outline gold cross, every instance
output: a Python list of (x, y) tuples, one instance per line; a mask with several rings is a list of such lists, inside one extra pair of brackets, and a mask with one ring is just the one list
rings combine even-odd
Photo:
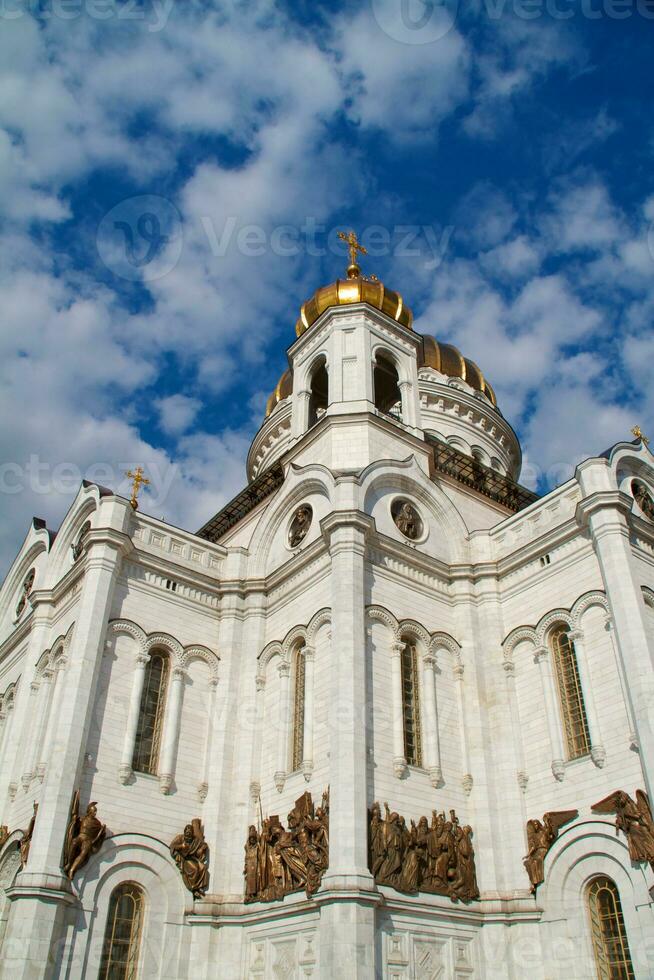
[(640, 426), (637, 425), (632, 428), (631, 432), (636, 438), (641, 440), (643, 444), (647, 447), (649, 447), (649, 438), (644, 435), (641, 430)]
[(130, 501), (131, 506), (136, 510), (138, 507), (138, 496), (142, 486), (147, 486), (150, 484), (150, 480), (146, 478), (142, 467), (138, 466), (134, 472), (130, 468), (125, 474), (127, 477), (133, 480), (132, 491), (132, 495)]
[(353, 267), (357, 267), (357, 252), (367, 256), (367, 249), (359, 243), (357, 236), (354, 231), (350, 231), (347, 235), (343, 232), (338, 232), (338, 237), (348, 245), (350, 266)]

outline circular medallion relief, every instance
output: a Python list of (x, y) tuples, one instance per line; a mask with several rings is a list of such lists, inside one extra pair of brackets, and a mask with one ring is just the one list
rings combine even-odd
[(401, 533), (407, 538), (414, 541), (422, 537), (423, 533), (423, 522), (417, 510), (408, 500), (400, 498), (395, 500), (391, 506), (391, 512), (394, 522)]
[(307, 504), (303, 504), (297, 508), (289, 525), (288, 538), (288, 543), (291, 548), (299, 546), (306, 536), (310, 528), (312, 522), (313, 512), (311, 506)]
[(646, 486), (642, 481), (634, 479), (631, 483), (631, 490), (635, 500), (643, 514), (654, 522), (654, 501)]

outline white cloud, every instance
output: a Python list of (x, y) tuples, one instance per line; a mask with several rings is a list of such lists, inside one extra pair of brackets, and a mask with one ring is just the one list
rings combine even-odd
[(194, 421), (202, 405), (199, 399), (182, 394), (177, 394), (155, 400), (154, 404), (159, 414), (161, 428), (167, 435), (179, 435), (189, 429)]

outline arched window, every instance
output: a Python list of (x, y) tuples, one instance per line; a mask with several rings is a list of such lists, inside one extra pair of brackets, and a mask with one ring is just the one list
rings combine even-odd
[(590, 736), (574, 643), (569, 634), (569, 627), (561, 626), (551, 635), (551, 644), (567, 749), (568, 759), (575, 759), (590, 753)]
[(294, 674), (293, 731), (292, 756), (291, 770), (295, 771), (300, 768), (304, 757), (304, 728), (305, 706), (305, 666), (304, 643), (296, 649), (294, 657)]
[(601, 876), (591, 881), (587, 890), (587, 897), (598, 980), (630, 980), (635, 976), (632, 964), (618, 889), (613, 881), (607, 877)]
[(142, 889), (133, 882), (125, 882), (117, 887), (111, 894), (105, 931), (99, 980), (134, 980), (137, 976), (144, 907), (144, 895)]
[(376, 356), (373, 375), (375, 407), (380, 411), (396, 418), (401, 419), (402, 404), (398, 373), (390, 358), (381, 353)]
[(168, 654), (164, 651), (153, 651), (146, 667), (132, 765), (133, 770), (155, 775), (157, 771), (170, 662)]
[(403, 639), (403, 646), (401, 654), (401, 672), (405, 759), (408, 765), (422, 766), (420, 706), (418, 678), (418, 662), (416, 646), (411, 642)]
[(329, 402), (329, 379), (325, 359), (320, 357), (319, 363), (312, 369), (310, 384), (309, 417), (309, 427), (312, 427), (326, 412)]

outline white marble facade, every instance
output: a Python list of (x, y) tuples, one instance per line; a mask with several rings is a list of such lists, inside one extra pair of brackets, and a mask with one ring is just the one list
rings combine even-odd
[[(511, 428), (488, 399), (463, 381), (419, 365), (420, 336), (381, 311), (362, 303), (330, 308), (289, 349), (293, 391), (277, 402), (254, 441), (248, 465), (252, 480), (281, 463), (284, 481), (215, 542), (133, 511), (127, 500), (95, 485), (83, 485), (56, 536), (35, 520), (0, 592), (0, 821), (10, 833), (0, 852), (0, 976), (13, 978), (98, 977), (110, 896), (120, 882), (136, 882), (146, 895), (135, 976), (146, 978), (515, 978), (577, 980), (598, 977), (586, 893), (589, 881), (605, 874), (618, 888), (635, 977), (654, 976), (653, 872), (646, 863), (633, 863), (613, 816), (595, 814), (590, 806), (614, 790), (654, 789), (654, 525), (633, 500), (633, 478), (654, 489), (654, 458), (644, 442), (625, 440), (603, 457), (584, 461), (569, 481), (516, 513), (434, 466), (428, 432), (503, 474), (518, 475), (521, 451)], [(368, 869), (366, 812), (375, 799), (411, 818), (452, 807), (473, 829), (480, 900), (468, 904), (376, 886)], [(306, 789), (317, 799), (330, 786), (330, 861), (319, 892), (310, 900), (301, 892), (277, 902), (244, 904), (243, 855), (248, 825), (267, 813), (285, 816)], [(562, 622), (573, 631), (589, 731), (589, 752), (569, 762), (549, 643), (551, 631)], [(132, 763), (144, 670), (152, 649), (167, 649), (171, 662), (157, 773), (133, 772)], [(71, 796), (78, 787), (84, 805), (94, 799), (109, 835), (100, 850), (69, 884), (60, 867)], [(192, 900), (168, 851), (169, 843), (192, 817), (202, 818), (210, 855), (210, 885), (204, 900)], [(422, 760), (419, 768), (405, 761), (397, 646), (408, 635), (418, 651)], [(579, 811), (546, 856), (544, 882), (533, 896), (524, 866), (527, 820), (567, 808)], [(308, 651), (302, 765), (292, 771), (292, 650), (299, 639)], [(402, 408), (391, 416), (376, 408), (372, 368), (381, 350), (397, 371)], [(424, 525), (415, 541), (402, 537), (390, 510), (398, 497), (412, 501)], [(310, 425), (312, 364), (325, 364), (330, 385), (327, 409)], [(312, 507), (310, 531), (296, 547), (289, 545), (288, 526), (302, 504)], [(39, 806), (27, 864), (20, 872), (17, 845), (36, 801)], [(33, 571), (32, 591), (17, 616), (23, 584)], [(74, 561), (72, 546), (88, 522), (82, 554)]]

